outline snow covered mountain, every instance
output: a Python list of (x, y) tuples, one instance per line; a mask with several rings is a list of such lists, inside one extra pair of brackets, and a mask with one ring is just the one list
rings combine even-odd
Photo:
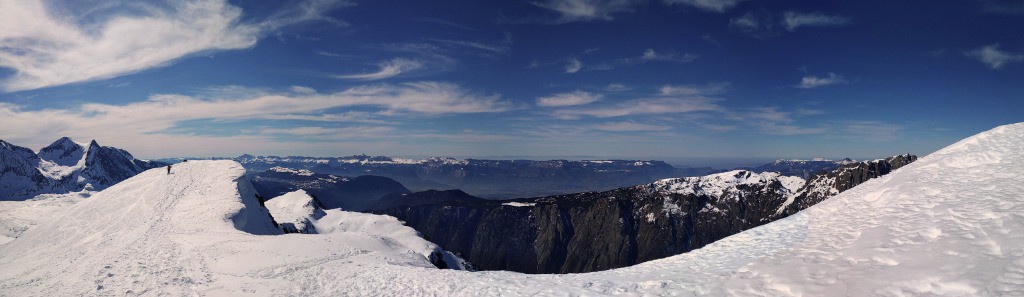
[(30, 198), (40, 194), (65, 192), (64, 187), (58, 182), (44, 175), (38, 168), (41, 162), (39, 157), (30, 149), (13, 145), (0, 139), (0, 200), (21, 200)]
[(0, 200), (24, 200), (40, 194), (101, 190), (147, 169), (164, 166), (164, 163), (136, 159), (128, 152), (117, 148), (100, 146), (95, 140), (85, 146), (75, 142), (66, 136), (35, 153), (30, 149), (12, 145), (1, 140), (0, 157), (3, 162), (0, 166)]
[[(1024, 123), (999, 127), (951, 145), (881, 177), (873, 179), (793, 215), (725, 238), (688, 253), (623, 268), (591, 273), (552, 275), (531, 275), (505, 271), (470, 272), (434, 269), (419, 248), (366, 228), (343, 229), (360, 231), (320, 234), (254, 235), (279, 233), (244, 181), (242, 168), (231, 162), (189, 162), (169, 176), (158, 170), (150, 170), (99, 193), (25, 232), (23, 236), (0, 247), (0, 292), (14, 296), (83, 295), (152, 295), (455, 296), (677, 295), (682, 296), (1016, 296), (1024, 294), (1024, 190)], [(368, 227), (397, 226), (386, 220), (338, 220)], [(525, 208), (529, 202), (519, 201), (505, 206)]]
[(340, 208), (345, 210), (364, 211), (371, 203), (375, 203), (383, 196), (393, 193), (409, 193), (408, 189), (396, 181), (386, 177), (370, 176), (344, 177), (326, 174), (320, 174), (304, 169), (292, 169), (280, 167), (275, 167), (251, 176), (250, 181), (260, 195), (268, 199), (301, 189), (316, 199), (324, 209)]
[(395, 216), (422, 233), (425, 238), (461, 255), (482, 270), (508, 270), (529, 273), (570, 273), (589, 272), (628, 266), (693, 250), (730, 235), (780, 219), (872, 178), (883, 175), (916, 159), (908, 154), (875, 161), (848, 163), (839, 169), (814, 176), (808, 184), (803, 178), (771, 172), (760, 173), (738, 170), (698, 177), (663, 179), (653, 183), (601, 192), (592, 192), (508, 201), (489, 201), (471, 196), (461, 191), (430, 191), (401, 195), (390, 195), (374, 206), (375, 212)]
[(39, 157), (42, 159), (47, 160), (59, 166), (74, 166), (81, 160), (85, 153), (85, 147), (81, 144), (74, 142), (70, 137), (62, 137), (50, 145), (49, 145), (39, 150)]

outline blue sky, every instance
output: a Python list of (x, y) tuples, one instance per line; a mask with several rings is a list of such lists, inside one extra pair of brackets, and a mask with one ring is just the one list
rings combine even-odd
[(254, 1), (244, 2), (195, 0), (146, 3), (131, 1), (7, 1), (0, 6), (0, 138), (37, 149), (62, 136), (124, 148), (141, 157), (232, 156), (243, 153), (330, 156), (357, 154), (408, 156), (575, 156), (638, 158), (720, 157), (735, 158), (879, 157), (907, 152), (923, 155), (982, 130), (1024, 120), (1024, 6), (1020, 1), (954, 1), (578, 0), (501, 1)]

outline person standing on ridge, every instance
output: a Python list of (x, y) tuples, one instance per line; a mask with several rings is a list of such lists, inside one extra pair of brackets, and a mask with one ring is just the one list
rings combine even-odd
[(169, 175), (171, 171), (171, 165), (168, 165), (167, 168), (167, 174)]

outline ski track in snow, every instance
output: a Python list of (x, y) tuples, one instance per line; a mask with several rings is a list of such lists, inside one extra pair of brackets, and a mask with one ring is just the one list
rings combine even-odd
[(958, 142), (880, 178), (876, 178), (787, 218), (734, 235), (692, 252), (624, 268), (592, 273), (559, 275), (528, 275), (503, 271), (473, 272), (434, 269), (421, 255), (382, 234), (341, 232), (326, 234), (255, 235), (235, 229), (236, 213), (250, 216), (241, 228), (255, 233), (272, 231), (255, 223), (261, 213), (242, 207), (252, 207), (251, 190), (235, 181), (244, 171), (236, 162), (209, 161), (175, 165), (175, 174), (167, 177), (159, 169), (147, 171), (75, 205), (62, 214), (23, 233), (21, 237), (0, 247), (0, 295), (268, 295), (477, 296), (510, 295), (568, 296), (587, 295), (776, 296), (1024, 296), (1024, 157), (1024, 123), (1000, 127)]

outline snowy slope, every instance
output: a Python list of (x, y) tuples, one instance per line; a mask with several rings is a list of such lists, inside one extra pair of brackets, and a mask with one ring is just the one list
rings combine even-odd
[(253, 235), (234, 228), (270, 233), (275, 230), (254, 206), (250, 190), (236, 182), (244, 170), (234, 162), (188, 162), (172, 177), (152, 169), (74, 206), (65, 217), (43, 223), (0, 248), (0, 289), (3, 295), (75, 295), (163, 293), (174, 295), (292, 295), (315, 296), (342, 295), (402, 296), (583, 295), (784, 296), (991, 296), (1024, 294), (1024, 173), (1024, 123), (1000, 127), (954, 144), (880, 178), (876, 178), (785, 219), (737, 234), (689, 253), (629, 267), (593, 273), (561, 275), (529, 275), (507, 272), (470, 272), (433, 269), (420, 253), (384, 236), (343, 232), (324, 234)]
[(269, 213), (260, 207), (248, 182), (238, 182), (245, 170), (232, 160), (179, 163), (170, 176), (160, 169), (146, 171), (76, 204), (59, 216), (29, 229), (18, 238), (0, 247), (0, 295), (30, 296), (113, 295), (148, 293), (234, 295), (253, 293), (258, 295), (287, 294), (336, 278), (341, 278), (342, 274), (328, 274), (326, 279), (318, 272), (338, 267), (398, 265), (406, 269), (438, 270), (421, 253), (423, 246), (408, 247), (384, 234), (368, 234), (361, 232), (337, 232), (316, 235), (298, 234), (279, 235), (281, 231), (272, 225)]

